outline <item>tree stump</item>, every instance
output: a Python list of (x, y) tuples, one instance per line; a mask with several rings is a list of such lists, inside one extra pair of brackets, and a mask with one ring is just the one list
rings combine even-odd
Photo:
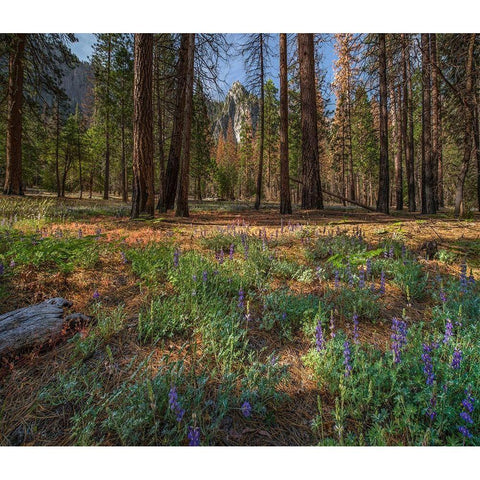
[(0, 316), (0, 356), (16, 351), (43, 345), (44, 344), (60, 335), (64, 327), (65, 322), (64, 315), (64, 308), (73, 305), (70, 301), (58, 297), (49, 299), (41, 303), (13, 311)]

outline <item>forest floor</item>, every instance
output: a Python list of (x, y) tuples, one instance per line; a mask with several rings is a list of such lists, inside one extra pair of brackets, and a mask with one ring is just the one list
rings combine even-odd
[[(91, 321), (69, 325), (60, 339), (35, 351), (18, 352), (0, 360), (0, 445), (52, 445), (187, 444), (191, 425), (200, 427), (202, 445), (299, 445), (334, 444), (418, 444), (418, 437), (386, 428), (381, 434), (361, 429), (354, 414), (340, 420), (338, 389), (330, 388), (315, 358), (315, 325), (322, 320), (326, 337), (334, 333), (328, 318), (335, 316), (335, 330), (352, 339), (352, 313), (359, 313), (358, 341), (383, 355), (391, 349), (392, 317), (405, 318), (409, 326), (430, 322), (435, 315), (434, 277), (459, 278), (461, 262), (466, 261), (469, 273), (478, 279), (480, 271), (480, 215), (468, 220), (456, 220), (447, 212), (432, 216), (395, 212), (388, 216), (335, 205), (323, 211), (295, 211), (293, 215), (283, 217), (270, 205), (257, 212), (243, 204), (193, 203), (190, 218), (178, 220), (171, 212), (152, 219), (129, 220), (128, 207), (115, 200), (61, 200), (32, 195), (24, 199), (0, 198), (0, 260), (5, 268), (0, 280), (0, 314), (58, 296), (74, 302), (71, 311), (92, 316)], [(346, 286), (350, 280), (332, 268), (340, 262), (345, 269), (355, 266), (355, 282), (359, 281), (357, 269), (370, 256), (364, 254), (383, 248), (371, 257), (378, 266), (366, 285), (381, 291), (380, 271), (390, 248), (399, 259), (402, 244), (421, 267), (421, 277), (414, 278), (406, 291), (395, 270), (387, 274), (383, 292), (350, 305), (338, 289), (337, 281)], [(175, 421), (176, 406), (166, 402), (175, 384), (184, 419)], [(426, 259), (425, 241), (438, 244), (434, 257)], [(422, 282), (429, 294), (414, 291), (417, 280)], [(361, 246), (352, 240), (352, 253), (344, 241), (361, 237)], [(327, 313), (317, 314), (321, 302)], [(453, 443), (439, 433), (440, 442)], [(230, 259), (229, 245), (236, 244)], [(350, 441), (342, 432), (353, 432)], [(177, 250), (180, 266), (174, 265)], [(184, 268), (183, 278), (176, 272)], [(193, 301), (184, 295), (199, 297)]]

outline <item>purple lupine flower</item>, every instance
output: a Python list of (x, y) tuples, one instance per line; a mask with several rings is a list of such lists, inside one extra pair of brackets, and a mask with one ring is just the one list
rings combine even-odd
[(475, 285), (475, 280), (472, 269), (470, 269), (470, 274), (468, 278), (468, 284), (473, 285)]
[(189, 446), (200, 446), (200, 429), (197, 427), (188, 426), (188, 430), (187, 437), (189, 441)]
[(358, 343), (358, 315), (355, 313), (354, 313), (352, 318), (353, 322), (353, 343), (359, 344)]
[(465, 397), (463, 401), (462, 400), (462, 405), (467, 412), (472, 413), (474, 408), (475, 399), (468, 390), (465, 390)]
[(464, 293), (468, 292), (467, 291), (468, 286), (467, 277), (466, 272), (467, 274), (467, 266), (465, 262), (461, 264), (460, 283), (461, 291)]
[(3, 263), (0, 262), (0, 275), (3, 275), (4, 273), (4, 267)]
[(221, 248), (219, 258), (219, 263), (222, 264), (224, 263), (224, 253), (223, 248)]
[(402, 259), (403, 258), (405, 258), (406, 254), (406, 248), (404, 243), (402, 243), (401, 250)]
[(93, 294), (93, 299), (98, 300), (100, 298), (100, 294), (99, 294), (98, 290), (95, 290)]
[(334, 320), (333, 311), (331, 311), (330, 324), (330, 336), (332, 339), (335, 338), (336, 334), (335, 333), (335, 327)]
[(234, 246), (233, 242), (230, 246), (229, 253), (229, 259), (232, 260), (233, 260), (234, 252)]
[(381, 271), (380, 286), (379, 292), (381, 295), (385, 294), (385, 276), (383, 268)]
[(348, 281), (350, 288), (353, 288), (354, 284), (354, 280), (350, 265), (350, 263), (348, 263), (347, 266), (347, 271)]
[(174, 267), (177, 268), (179, 264), (179, 253), (178, 249), (175, 249), (174, 254)]
[(336, 269), (334, 272), (334, 288), (337, 289), (339, 288), (339, 271)]
[(445, 332), (443, 342), (445, 344), (449, 343), (451, 336), (452, 338), (453, 330), (453, 325), (450, 319), (447, 319), (445, 328)]
[(316, 348), (318, 352), (324, 350), (325, 346), (325, 342), (322, 328), (321, 323), (320, 319), (317, 325), (315, 333), (316, 343)]
[(375, 286), (375, 282), (374, 284), (373, 280), (370, 286), (370, 290), (373, 294), (374, 293), (376, 289)]
[(78, 231), (78, 238), (82, 238), (83, 237), (83, 233), (81, 227)]
[(348, 341), (344, 341), (344, 360), (343, 364), (345, 365), (345, 377), (348, 377), (350, 374), (352, 369), (351, 362), (351, 356), (350, 345)]
[(391, 349), (394, 355), (394, 363), (401, 363), (401, 353), (403, 348), (407, 342), (407, 325), (405, 321), (397, 319), (395, 316), (392, 320), (392, 327), (393, 334), (391, 335), (392, 343)]
[(461, 434), (466, 438), (472, 438), (472, 434), (469, 431), (467, 427), (463, 426), (459, 426), (457, 427)]
[(176, 418), (177, 422), (181, 422), (182, 419), (185, 413), (185, 411), (181, 406), (178, 400), (178, 394), (175, 386), (172, 386), (170, 390), (168, 395), (169, 401), (169, 406), (172, 412), (176, 414)]
[(238, 303), (238, 307), (239, 309), (243, 309), (244, 307), (244, 293), (243, 289), (241, 289), (239, 290)]
[(126, 264), (128, 262), (125, 252), (121, 251), (120, 254), (121, 254), (122, 262), (122, 263)]
[(281, 316), (282, 321), (285, 321), (287, 319), (287, 315), (286, 312), (283, 312)]
[(16, 264), (14, 260), (11, 260), (10, 265), (9, 264), (10, 268), (15, 268)]
[(366, 262), (366, 273), (368, 277), (370, 276), (372, 268), (372, 262), (370, 258), (368, 258)]
[(388, 258), (389, 254), (387, 248), (384, 252), (384, 257), (385, 259)]
[(249, 402), (247, 401), (245, 401), (242, 405), (241, 407), (241, 411), (244, 417), (250, 417), (252, 409), (252, 408)]
[(197, 280), (197, 275), (195, 274), (192, 275), (192, 279), (195, 283)]
[(244, 246), (244, 256), (245, 260), (248, 260), (249, 252), (249, 247), (247, 243), (245, 243)]
[(437, 414), (435, 410), (437, 400), (435, 394), (433, 394), (430, 400), (430, 405), (427, 410), (425, 414), (429, 417), (430, 421), (433, 421), (435, 418)]
[(426, 377), (426, 385), (433, 385), (435, 377), (433, 370), (433, 364), (431, 356), (432, 347), (426, 344), (422, 344), (423, 352), (421, 357), (424, 364), (424, 368), (423, 370)]
[(460, 414), (460, 416), (466, 423), (473, 424), (473, 420), (468, 412), (464, 411), (463, 410)]
[(446, 303), (447, 299), (445, 291), (441, 288), (439, 293), (440, 299), (443, 303)]
[(455, 348), (452, 359), (451, 366), (454, 370), (456, 370), (460, 369), (462, 358), (462, 351), (456, 348)]
[(205, 284), (207, 281), (208, 274), (207, 271), (203, 271), (202, 274), (202, 280)]
[(394, 248), (395, 247), (391, 246), (389, 252), (389, 258), (394, 258)]
[(359, 273), (359, 287), (360, 289), (364, 289), (365, 287), (365, 272), (363, 268), (364, 267), (361, 267)]

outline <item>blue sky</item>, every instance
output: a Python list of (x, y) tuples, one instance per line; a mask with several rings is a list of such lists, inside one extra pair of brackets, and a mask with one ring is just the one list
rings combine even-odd
[[(221, 67), (220, 72), (221, 80), (225, 80), (227, 91), (236, 79), (245, 85), (245, 68), (243, 60), (240, 56), (231, 55), (228, 59)], [(92, 47), (95, 42), (95, 38), (93, 34), (85, 33), (77, 33), (78, 42), (74, 43), (72, 47), (73, 52), (78, 56), (80, 60), (88, 60), (92, 53)], [(326, 72), (326, 79), (328, 84), (333, 80), (333, 71), (332, 66), (335, 58), (335, 54), (332, 41), (328, 41), (322, 45), (323, 61), (324, 68)], [(271, 67), (268, 75), (278, 87), (278, 74), (279, 68), (278, 55), (271, 59)], [(241, 44), (242, 39), (242, 34), (228, 34), (229, 41), (235, 45)], [(277, 34), (275, 34), (272, 44), (274, 52), (278, 52), (278, 45)]]

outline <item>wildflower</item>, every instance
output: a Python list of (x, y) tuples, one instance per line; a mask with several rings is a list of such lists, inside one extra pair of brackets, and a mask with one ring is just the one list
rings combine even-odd
[(175, 386), (172, 386), (170, 390), (168, 395), (169, 401), (169, 406), (172, 412), (176, 413), (176, 418), (177, 422), (180, 422), (184, 416), (185, 410), (181, 408), (181, 406), (178, 400), (178, 396), (177, 391)]
[(407, 326), (405, 321), (397, 319), (395, 316), (392, 320), (392, 329), (393, 333), (391, 336), (392, 340), (392, 351), (394, 355), (394, 363), (401, 363), (401, 352), (403, 348), (407, 342)]
[(334, 278), (334, 288), (337, 289), (339, 288), (339, 271), (336, 269), (334, 273), (335, 277)]
[(357, 344), (359, 343), (358, 338), (358, 326), (359, 328), (358, 316), (355, 312), (353, 315), (353, 333), (354, 343)]
[(221, 248), (219, 258), (219, 264), (223, 264), (224, 260), (224, 253), (223, 248)]
[(207, 278), (208, 274), (207, 271), (203, 271), (202, 276), (202, 280), (204, 283), (207, 282)]
[(345, 377), (347, 377), (350, 375), (352, 368), (350, 361), (351, 363), (351, 358), (350, 345), (348, 341), (344, 341), (344, 360), (343, 364), (345, 365)]
[(426, 384), (431, 386), (434, 383), (435, 377), (433, 370), (433, 366), (432, 359), (430, 354), (432, 350), (432, 347), (426, 344), (422, 344), (423, 349), (423, 353), (421, 357), (424, 363), (424, 367), (423, 371), (426, 376)]
[(391, 246), (389, 252), (389, 258), (393, 258), (394, 256), (394, 248), (395, 247)]
[(467, 274), (466, 276), (467, 270), (467, 266), (465, 262), (461, 265), (460, 282), (460, 288), (463, 293), (466, 293), (468, 284), (467, 283)]
[(401, 254), (403, 259), (406, 255), (406, 249), (405, 244), (402, 243), (401, 252), (402, 252)]
[(437, 414), (435, 410), (436, 404), (436, 396), (433, 394), (430, 400), (430, 405), (427, 409), (426, 414), (432, 422), (434, 420)]
[(380, 290), (379, 291), (381, 295), (385, 294), (385, 276), (383, 268), (381, 272), (380, 286)]
[(242, 413), (244, 416), (245, 417), (250, 417), (252, 409), (252, 408), (249, 402), (247, 401), (246, 401), (242, 404), (241, 409)]
[[(462, 403), (463, 410), (459, 415), (462, 420), (468, 424), (473, 424), (473, 420), (470, 414), (473, 412), (475, 399), (468, 390), (465, 390), (465, 397)], [(471, 434), (466, 426), (462, 425), (457, 427), (460, 432), (466, 438), (471, 438), (473, 434)]]
[(0, 262), (0, 275), (3, 275), (4, 273), (4, 267), (3, 263)]
[(466, 423), (473, 424), (473, 420), (468, 412), (464, 411), (463, 410), (460, 414), (460, 416)]
[(241, 289), (239, 290), (238, 305), (239, 309), (243, 309), (244, 307), (244, 294), (243, 289)]
[(456, 348), (455, 348), (452, 359), (451, 366), (454, 370), (456, 370), (460, 369), (461, 362), (462, 358), (462, 351)]
[(321, 322), (320, 319), (317, 325), (315, 333), (316, 343), (316, 348), (318, 352), (322, 351), (325, 347), (325, 342), (323, 334), (322, 325), (321, 327)]
[(471, 268), (470, 270), (470, 274), (468, 278), (468, 284), (474, 285), (475, 283), (475, 279)]
[(453, 325), (450, 319), (447, 319), (446, 324), (444, 337), (443, 342), (445, 344), (449, 343), (450, 338), (452, 337), (453, 329)]
[(366, 260), (366, 272), (367, 276), (370, 276), (372, 268), (372, 262), (370, 258)]
[(13, 260), (11, 260), (10, 265), (9, 264), (10, 268), (14, 268), (16, 265), (15, 261)]
[(472, 434), (469, 431), (467, 427), (463, 426), (459, 426), (457, 427), (460, 432), (466, 438), (472, 438)]
[(78, 231), (78, 238), (82, 238), (83, 237), (83, 233), (81, 227)]
[(364, 267), (362, 267), (359, 272), (359, 287), (360, 289), (364, 289), (365, 287), (365, 272), (363, 268)]
[(475, 399), (469, 392), (468, 390), (465, 390), (465, 398), (462, 402), (462, 406), (463, 406), (465, 410), (471, 413), (473, 412)]
[(128, 261), (126, 257), (126, 254), (122, 251), (121, 250), (120, 255), (121, 253), (122, 263), (126, 264)]
[(447, 299), (445, 292), (442, 287), (440, 290), (439, 297), (440, 295), (440, 300), (444, 303), (446, 303)]
[(178, 249), (175, 249), (174, 254), (174, 267), (177, 268), (179, 264), (179, 253)]
[(189, 446), (200, 446), (200, 429), (197, 427), (193, 427), (189, 426), (187, 436), (189, 440)]
[(230, 246), (229, 253), (229, 259), (232, 260), (233, 260), (234, 250), (234, 246), (233, 242)]
[(93, 299), (98, 300), (100, 298), (100, 294), (99, 294), (98, 290), (95, 290), (94, 294), (93, 292)]

